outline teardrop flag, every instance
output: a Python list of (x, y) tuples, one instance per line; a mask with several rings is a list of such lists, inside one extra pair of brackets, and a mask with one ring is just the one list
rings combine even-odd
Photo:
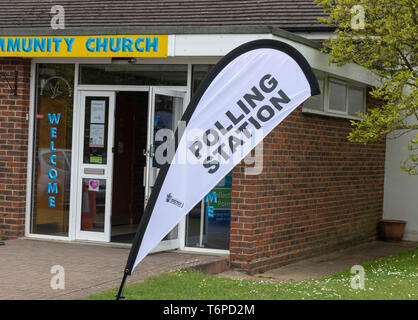
[(180, 125), (170, 143), (174, 152), (170, 162), (162, 165), (132, 245), (125, 270), (125, 275), (130, 275), (140, 261), (157, 245), (206, 194), (268, 134), (296, 108), (309, 97), (320, 93), (317, 79), (305, 58), (295, 49), (289, 45), (279, 41), (266, 39), (248, 42), (234, 49), (220, 60), (212, 69), (196, 91), (181, 120), (184, 124), (182, 130)]

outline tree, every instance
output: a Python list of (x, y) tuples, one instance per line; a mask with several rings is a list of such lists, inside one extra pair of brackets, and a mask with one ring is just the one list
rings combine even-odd
[(418, 119), (417, 92), (418, 82), (417, 78), (418, 32), (416, 9), (417, 5), (416, 0), (315, 0), (328, 14), (328, 18), (318, 18), (323, 22), (336, 26), (335, 37), (324, 41), (324, 50), (330, 54), (330, 61), (340, 65), (351, 62), (356, 63), (369, 69), (381, 77), (381, 84), (371, 89), (370, 96), (383, 102), (376, 107), (371, 109), (364, 114), (358, 114), (363, 121), (351, 121), (353, 129), (347, 138), (351, 141), (363, 143), (374, 142), (392, 133), (390, 138), (396, 138), (407, 133), (415, 133), (408, 143), (409, 156), (401, 164), (401, 169), (411, 175), (418, 175)]

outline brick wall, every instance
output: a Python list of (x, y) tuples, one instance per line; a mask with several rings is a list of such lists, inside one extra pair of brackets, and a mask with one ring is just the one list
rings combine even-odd
[(18, 70), (18, 97), (13, 97), (14, 91), (9, 89), (7, 82), (2, 78), (0, 80), (0, 235), (5, 239), (9, 239), (24, 236), (25, 217), (26, 193), (27, 158), (28, 128), (28, 122), (25, 115), (29, 113), (30, 71), (30, 59), (22, 59), (0, 58), (0, 72), (6, 72), (8, 76), (11, 86), (14, 87), (14, 76), (15, 70)]
[(304, 258), (374, 239), (377, 234), (377, 224), (382, 215), (385, 154), (385, 142), (363, 145), (347, 142), (347, 136), (351, 129), (349, 120), (303, 113), (300, 106), (283, 122), (265, 138), (263, 148), (263, 173), (253, 176), (245, 175), (243, 165), (236, 167), (233, 172), (233, 179), (230, 246), (230, 266), (254, 273), (269, 269)]

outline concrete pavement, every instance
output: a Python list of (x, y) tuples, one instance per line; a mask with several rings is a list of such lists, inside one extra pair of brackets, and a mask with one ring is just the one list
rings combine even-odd
[[(94, 293), (119, 286), (123, 270), (130, 248), (111, 245), (99, 245), (71, 242), (43, 241), (30, 239), (6, 240), (6, 246), (0, 246), (0, 300), (9, 299), (74, 299), (81, 298)], [(241, 272), (232, 270), (221, 272), (218, 276), (237, 279), (280, 281), (292, 282), (332, 275), (341, 271), (346, 270), (357, 264), (361, 264), (418, 247), (418, 242), (406, 242), (394, 243), (375, 241), (304, 260), (251, 276)], [(186, 268), (205, 269), (208, 265), (218, 266), (225, 262), (226, 256), (188, 253), (177, 251), (169, 251), (149, 255), (144, 259), (131, 276), (128, 277), (127, 284), (139, 281), (153, 275)], [(51, 281), (56, 274), (52, 274), (50, 269), (54, 266), (62, 266), (65, 273), (65, 289), (51, 289)], [(211, 270), (220, 270), (216, 267)]]
[[(11, 299), (74, 299), (81, 298), (94, 293), (119, 286), (129, 251), (129, 247), (87, 244), (71, 242), (44, 241), (29, 239), (6, 240), (6, 245), (0, 247), (0, 300)], [(127, 280), (127, 284), (139, 281), (153, 275), (176, 270), (214, 263), (221, 260), (225, 260), (225, 256), (195, 254), (173, 251), (168, 251), (149, 255), (144, 259)], [(62, 266), (64, 271), (65, 289), (51, 289), (51, 281), (56, 274), (51, 274), (52, 266)]]

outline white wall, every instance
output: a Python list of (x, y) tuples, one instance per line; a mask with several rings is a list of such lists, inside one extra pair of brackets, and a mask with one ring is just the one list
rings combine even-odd
[(339, 67), (335, 64), (329, 62), (329, 55), (304, 43), (271, 34), (177, 34), (175, 35), (169, 35), (168, 43), (168, 56), (183, 57), (221, 57), (225, 55), (230, 51), (240, 45), (246, 42), (259, 39), (275, 39), (289, 44), (299, 51), (307, 60), (312, 68), (333, 74), (343, 78), (374, 86), (380, 84), (380, 79), (373, 73), (365, 68), (355, 64), (349, 63)]
[(410, 133), (393, 140), (387, 138), (386, 147), (385, 180), (384, 189), (384, 202), (383, 219), (397, 219), (407, 221), (404, 240), (418, 241), (418, 176), (413, 176), (409, 177), (407, 173), (403, 172), (399, 167), (401, 161), (406, 159), (408, 152), (406, 148), (408, 144), (408, 140), (415, 136), (415, 133)]

